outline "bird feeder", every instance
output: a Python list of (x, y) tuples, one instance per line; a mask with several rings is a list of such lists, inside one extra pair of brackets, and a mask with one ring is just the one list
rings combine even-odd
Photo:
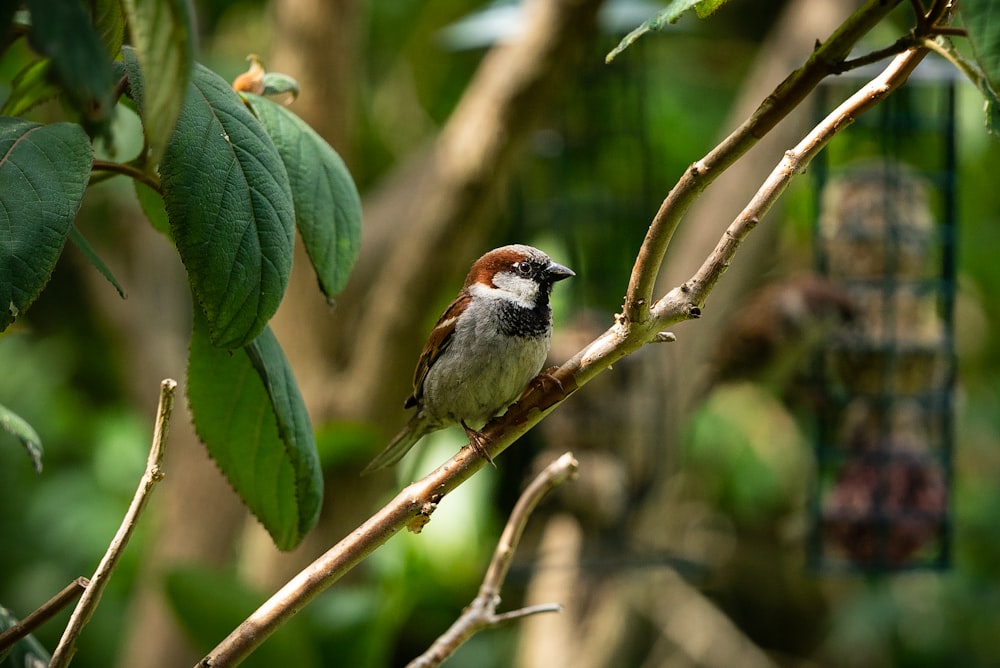
[[(813, 500), (814, 518), (810, 554), (813, 564), (821, 568), (881, 571), (947, 567), (950, 558), (953, 403), (955, 379), (954, 322), (956, 235), (955, 180), (955, 83), (946, 66), (929, 58), (915, 71), (906, 85), (835, 138), (814, 164), (817, 213), (813, 230), (816, 271), (842, 290), (851, 304), (851, 321), (835, 333), (815, 360), (815, 380), (823, 400), (815, 416), (814, 437), (818, 470)], [(828, 111), (867, 80), (860, 71), (856, 76), (840, 77), (820, 89), (820, 104)]]

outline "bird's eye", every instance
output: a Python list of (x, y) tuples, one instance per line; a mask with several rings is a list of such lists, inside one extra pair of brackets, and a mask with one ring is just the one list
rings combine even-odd
[(529, 276), (532, 272), (532, 268), (530, 263), (526, 261), (523, 261), (516, 263), (514, 267), (519, 274), (523, 276)]

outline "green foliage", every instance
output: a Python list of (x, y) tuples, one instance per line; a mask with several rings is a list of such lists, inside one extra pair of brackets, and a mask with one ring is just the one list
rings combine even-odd
[[(294, 211), (287, 173), (271, 139), (229, 85), (207, 68), (197, 65), (192, 73), (177, 126), (168, 143), (160, 168), (164, 198), (174, 242), (186, 267), (195, 296), (208, 319), (210, 336), (217, 347), (233, 349), (246, 345), (259, 334), (278, 307), (287, 284), (292, 262)], [(125, 50), (126, 66), (132, 80), (143, 80), (131, 50)], [(142, 110), (141, 84), (133, 89)]]
[(78, 125), (63, 123), (44, 125), (7, 117), (0, 117), (0, 246), (0, 332), (10, 325), (38, 296), (48, 281), (62, 250), (89, 180), (93, 151), (86, 135)]
[[(177, 93), (186, 89), (193, 62), (192, 28), (187, 3), (183, 0), (123, 0), (131, 29), (134, 46), (134, 59), (139, 65), (130, 71), (130, 82), (144, 121), (143, 130), (148, 147), (148, 158), (153, 165), (160, 161), (176, 125), (184, 98)], [(135, 76), (135, 69), (151, 73), (149, 77)]]
[[(324, 294), (330, 298), (343, 288), (357, 255), (360, 243), (361, 203), (359, 194), (342, 159), (322, 138), (298, 117), (285, 108), (265, 98), (245, 93), (250, 108), (267, 129), (288, 172), (295, 209), (296, 223)], [(323, 178), (317, 180), (315, 174), (318, 169)]]
[(55, 80), (72, 105), (80, 114), (81, 122), (91, 133), (106, 134), (112, 111), (112, 92), (114, 81), (111, 59), (101, 38), (81, 4), (75, 0), (29, 0), (25, 3), (31, 15), (30, 42), (37, 51), (50, 59)]
[(310, 423), (287, 362), (269, 328), (244, 350), (232, 352), (211, 346), (204, 317), (196, 309), (190, 351), (188, 373), (188, 394), (198, 435), (233, 486), (268, 531), (279, 548), (290, 549), (313, 527), (319, 515), (322, 493), (322, 478)]
[(36, 472), (41, 473), (42, 469), (42, 458), (43, 450), (40, 436), (25, 420), (12, 411), (0, 404), (0, 428), (17, 438), (28, 452)]
[(694, 8), (700, 19), (708, 17), (724, 4), (727, 0), (673, 0), (668, 6), (662, 9), (654, 16), (626, 35), (621, 41), (606, 57), (606, 62), (609, 63), (637, 40), (648, 32), (662, 30), (666, 25), (675, 23), (687, 12)]
[[(151, 224), (166, 235), (182, 259), (197, 306), (191, 346), (189, 397), (198, 429), (224, 474), (282, 549), (290, 549), (316, 524), (322, 497), (322, 479), (311, 425), (286, 359), (266, 325), (282, 301), (291, 269), (296, 221), (325, 295), (330, 298), (342, 288), (357, 256), (360, 234), (360, 198), (343, 162), (330, 146), (296, 116), (267, 100), (253, 99), (253, 109), (218, 75), (194, 61), (192, 19), (185, 0), (96, 0), (85, 5), (74, 0), (29, 0), (26, 13), (3, 12), (4, 21), (13, 27), (14, 44), (23, 34), (35, 50), (17, 69), (0, 116), (0, 332), (5, 329), (36, 300), (49, 280), (68, 238), (123, 297), (123, 287), (73, 222), (94, 171), (132, 175), (138, 199)], [(111, 119), (119, 102), (135, 110), (141, 122), (143, 150), (129, 162), (95, 161), (91, 136), (113, 140)], [(41, 124), (11, 116), (31, 112), (57, 96), (74, 122)], [(269, 88), (292, 95), (299, 87), (289, 76), (268, 72)], [(124, 91), (131, 99), (113, 99)]]
[[(978, 66), (976, 74), (970, 77), (984, 95), (986, 102), (986, 125), (995, 137), (1000, 133), (1000, 100), (997, 95), (1000, 90), (1000, 14), (995, 0), (964, 0), (960, 5), (960, 10)], [(967, 71), (973, 66), (970, 62)]]

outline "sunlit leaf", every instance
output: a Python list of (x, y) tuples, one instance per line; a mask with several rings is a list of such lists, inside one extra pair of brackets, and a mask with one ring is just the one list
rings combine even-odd
[(183, 0), (124, 0), (125, 7), (134, 49), (123, 49), (123, 56), (128, 66), (129, 80), (138, 103), (151, 164), (158, 164), (176, 124), (185, 97), (193, 63), (192, 27), (187, 2)]
[(59, 93), (59, 88), (50, 81), (51, 60), (46, 58), (30, 62), (14, 77), (9, 95), (0, 109), (0, 115), (9, 116), (19, 116), (40, 104), (56, 97)]

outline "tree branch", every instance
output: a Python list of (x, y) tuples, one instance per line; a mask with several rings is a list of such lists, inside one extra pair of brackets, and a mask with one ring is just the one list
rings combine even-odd
[(788, 151), (747, 206), (730, 225), (711, 254), (693, 277), (659, 301), (653, 308), (655, 318), (672, 324), (693, 306), (700, 308), (716, 283), (725, 271), (743, 239), (769, 210), (787, 187), (793, 177), (802, 172), (821, 149), (841, 130), (852, 123), (859, 116), (878, 104), (905, 82), (912, 71), (928, 53), (927, 47), (910, 49), (896, 57), (882, 73), (855, 93), (824, 119), (795, 147)]
[(76, 650), (75, 645), (76, 640), (96, 608), (105, 587), (137, 524), (139, 516), (144, 508), (154, 485), (164, 477), (161, 469), (164, 447), (167, 438), (177, 382), (170, 379), (161, 381), (160, 394), (152, 442), (145, 471), (122, 523), (97, 568), (73, 613), (49, 664), (49, 668), (63, 668), (69, 664)]
[(0, 656), (17, 642), (30, 634), (57, 614), (85, 591), (89, 583), (87, 577), (79, 577), (50, 599), (16, 624), (0, 633)]
[(539, 502), (549, 491), (575, 475), (579, 465), (571, 453), (565, 453), (541, 472), (523, 492), (514, 507), (500, 539), (477, 596), (450, 628), (435, 641), (428, 650), (408, 664), (407, 668), (432, 668), (439, 665), (476, 632), (534, 614), (559, 611), (562, 607), (557, 604), (546, 604), (530, 606), (500, 614), (496, 614), (496, 608), (500, 602), (500, 591), (523, 531), (532, 512)]
[(630, 277), (623, 313), (629, 322), (642, 323), (648, 320), (653, 288), (669, 243), (683, 215), (696, 198), (724, 171), (751, 148), (807, 96), (826, 76), (836, 73), (855, 44), (887, 15), (900, 1), (869, 0), (856, 11), (824, 42), (817, 46), (805, 64), (790, 75), (767, 97), (747, 120), (702, 159), (692, 164), (663, 201), (648, 231)]

